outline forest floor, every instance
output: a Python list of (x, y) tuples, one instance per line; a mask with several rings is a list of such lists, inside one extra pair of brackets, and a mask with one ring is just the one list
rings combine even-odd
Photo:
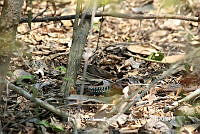
[[(85, 86), (95, 86), (104, 88), (105, 83), (109, 83), (117, 86), (121, 88), (112, 88), (114, 94), (103, 95), (97, 96), (96, 94), (88, 96), (85, 95), (86, 99), (79, 105), (76, 96), (72, 95), (67, 108), (63, 101), (63, 93), (60, 89), (67, 68), (69, 51), (72, 43), (72, 39), (73, 29), (71, 20), (66, 20), (50, 22), (43, 22), (31, 23), (31, 30), (27, 23), (23, 23), (19, 25), (18, 30), (17, 39), (22, 42), (22, 46), (12, 59), (9, 73), (8, 80), (16, 85), (25, 89), (40, 99), (76, 116), (77, 126), (80, 132), (94, 133), (96, 127), (105, 122), (107, 118), (114, 117), (116, 120), (110, 124), (108, 128), (101, 128), (107, 133), (172, 133), (178, 131), (189, 133), (198, 133), (200, 128), (198, 116), (200, 111), (196, 107), (198, 103), (198, 99), (194, 99), (192, 102), (183, 104), (177, 109), (172, 111), (164, 112), (165, 107), (173, 105), (172, 103), (185, 97), (199, 87), (200, 79), (198, 72), (199, 51), (195, 54), (191, 53), (197, 50), (200, 43), (199, 31), (197, 22), (187, 21), (175, 19), (148, 19), (140, 20), (110, 17), (103, 17), (103, 22), (101, 16), (94, 19), (93, 28), (88, 38), (87, 44), (85, 48), (85, 56), (91, 52), (95, 55), (88, 62), (82, 60), (77, 82), (77, 89), (80, 88), (83, 78), (83, 68), (85, 64), (88, 64)], [(66, 122), (52, 113), (40, 107), (32, 102), (10, 90), (4, 97), (4, 113), (0, 115), (3, 131), (10, 133), (67, 133), (72, 131), (72, 124)], [(181, 12), (179, 14), (185, 16), (195, 16), (196, 10), (200, 5), (200, 1), (193, 7), (187, 3), (178, 6), (162, 8), (158, 11), (159, 5), (157, 1), (149, 0), (126, 0), (118, 4), (114, 4), (105, 8), (106, 11), (110, 10), (128, 14), (132, 14), (136, 13), (148, 15), (149, 14), (156, 14)], [(32, 10), (34, 16), (42, 17), (47, 16), (58, 16), (75, 14), (75, 3), (69, 0), (59, 2), (33, 1)], [(151, 86), (151, 90), (138, 102), (118, 117), (114, 114), (109, 114), (112, 109), (117, 108), (119, 113), (124, 107), (120, 103), (127, 94), (118, 94), (118, 90), (123, 93), (125, 87), (129, 87), (129, 94), (139, 91), (141, 92), (149, 87), (147, 86)], [(186, 115), (191, 109), (195, 111), (197, 115)], [(22, 17), (28, 17), (25, 5)], [(179, 66), (173, 70), (172, 66), (181, 61)], [(165, 77), (160, 79), (165, 73), (169, 74)], [(183, 112), (180, 108), (185, 108)], [(90, 120), (95, 118), (97, 120)]]

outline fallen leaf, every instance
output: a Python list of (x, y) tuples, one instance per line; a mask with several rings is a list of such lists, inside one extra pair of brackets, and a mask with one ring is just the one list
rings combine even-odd
[(181, 55), (175, 55), (163, 57), (165, 58), (161, 61), (164, 63), (174, 63), (183, 59), (184, 59), (185, 55), (183, 54)]
[(149, 55), (154, 52), (155, 54), (157, 51), (157, 50), (153, 48), (152, 48), (149, 46), (135, 45), (131, 45), (127, 47), (128, 50), (132, 52), (146, 55)]

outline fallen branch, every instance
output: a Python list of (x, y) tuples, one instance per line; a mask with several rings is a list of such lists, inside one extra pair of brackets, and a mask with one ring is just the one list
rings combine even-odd
[(177, 15), (163, 14), (159, 15), (147, 14), (148, 15), (142, 14), (136, 14), (130, 15), (132, 14), (115, 13), (104, 13), (100, 15), (105, 16), (115, 17), (129, 19), (135, 19), (139, 20), (144, 19), (176, 19), (188, 21), (192, 21), (199, 22), (199, 18), (198, 17), (194, 17), (190, 16), (189, 18), (189, 16)]
[(181, 103), (189, 101), (195, 98), (200, 95), (200, 88), (198, 89), (197, 89), (193, 92), (189, 94), (189, 95), (182, 99), (173, 103), (172, 106), (169, 106), (164, 109), (164, 112), (167, 112), (172, 110), (178, 107), (179, 106), (181, 105), (179, 104), (183, 104)]
[(62, 111), (61, 110), (46, 102), (41, 100), (38, 98), (36, 98), (23, 89), (14, 85), (15, 84), (10, 83), (5, 81), (6, 84), (8, 84), (8, 88), (13, 90), (17, 92), (19, 94), (27, 99), (28, 99), (36, 103), (43, 108), (49, 111), (50, 111), (56, 115), (63, 118), (63, 119), (67, 119), (68, 121), (72, 122), (74, 128), (74, 132), (76, 132), (77, 131), (76, 124), (75, 120), (73, 119), (76, 118), (66, 112)]
[[(187, 16), (179, 15), (162, 14), (160, 15), (146, 14), (148, 15), (142, 14), (134, 14), (130, 15), (132, 14), (115, 13), (97, 13), (96, 12), (95, 17), (99, 17), (106, 16), (119, 18), (132, 19), (140, 20), (145, 19), (177, 19), (181, 20), (190, 21), (198, 22), (200, 21), (198, 17)], [(70, 15), (66, 16), (61, 16), (49, 17), (39, 18), (35, 18), (30, 22), (46, 22), (53, 21), (70, 20), (75, 19), (75, 16), (77, 15)], [(28, 18), (21, 18), (20, 23), (28, 23)], [(84, 17), (89, 18), (91, 17), (91, 15), (87, 15)]]

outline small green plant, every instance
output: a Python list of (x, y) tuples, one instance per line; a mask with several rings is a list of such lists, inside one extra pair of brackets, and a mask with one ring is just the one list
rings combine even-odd
[(62, 66), (58, 66), (57, 68), (56, 66), (56, 70), (61, 72), (61, 74), (65, 74), (67, 70), (66, 67)]
[(158, 61), (162, 61), (164, 57), (164, 53), (158, 52), (154, 53), (153, 53), (147, 57), (148, 59)]
[(38, 125), (42, 125), (47, 128), (51, 128), (53, 131), (58, 132), (63, 132), (64, 130), (64, 129), (61, 125), (54, 123), (49, 123), (48, 121), (44, 120), (41, 121), (40, 122), (39, 120)]
[(187, 62), (186, 64), (185, 62), (184, 67), (187, 72), (190, 72), (191, 64), (190, 66)]

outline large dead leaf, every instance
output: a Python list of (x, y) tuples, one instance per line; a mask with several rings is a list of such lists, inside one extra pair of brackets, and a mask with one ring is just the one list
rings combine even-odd
[(132, 52), (146, 55), (149, 55), (154, 52), (156, 53), (158, 51), (156, 49), (152, 48), (149, 46), (135, 45), (131, 45), (127, 47), (128, 50)]
[(183, 54), (179, 55), (175, 55), (163, 57), (165, 58), (161, 61), (164, 63), (174, 63), (183, 59), (184, 59), (185, 55)]

